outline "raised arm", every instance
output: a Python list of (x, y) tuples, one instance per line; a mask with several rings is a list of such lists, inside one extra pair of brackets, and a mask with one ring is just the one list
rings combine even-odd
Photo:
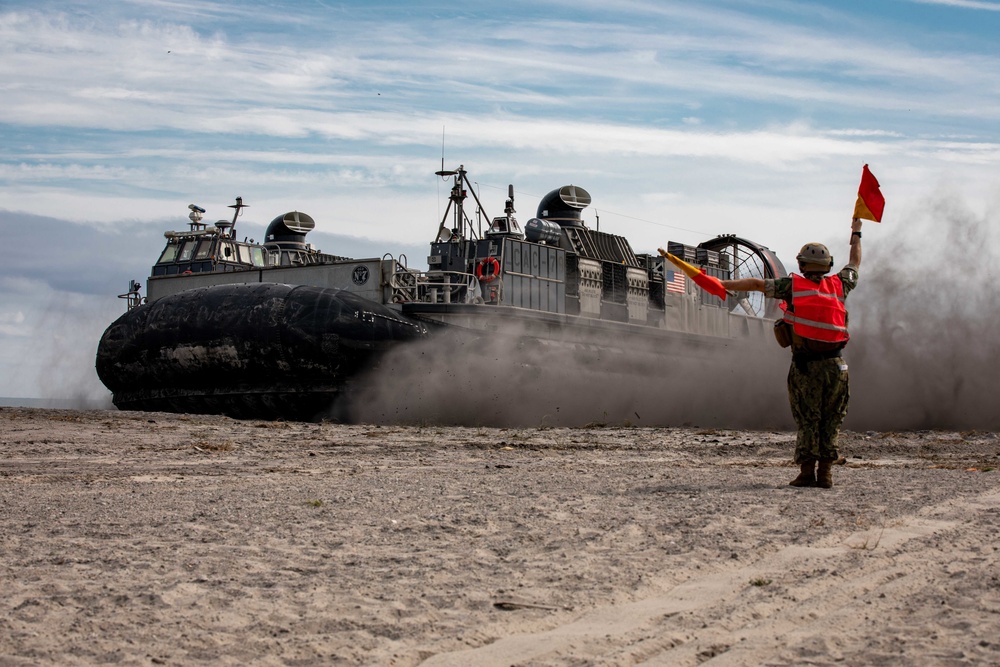
[(850, 252), (848, 264), (859, 270), (862, 257), (861, 236), (862, 219), (857, 218), (852, 219), (852, 232), (850, 242)]

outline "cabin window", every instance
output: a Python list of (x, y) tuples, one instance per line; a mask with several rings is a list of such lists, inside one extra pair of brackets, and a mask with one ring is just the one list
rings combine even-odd
[(186, 241), (182, 243), (178, 256), (178, 261), (182, 262), (186, 262), (190, 261), (195, 249), (197, 242), (195, 241)]
[(197, 260), (204, 260), (209, 258), (213, 244), (213, 239), (204, 239), (200, 242), (195, 258)]
[(265, 266), (265, 261), (264, 256), (263, 249), (259, 247), (250, 247), (252, 261), (252, 265), (260, 267)]
[(172, 263), (176, 257), (178, 249), (178, 245), (175, 243), (168, 243), (157, 263), (159, 264), (168, 263)]
[(251, 258), (249, 248), (247, 245), (237, 244), (236, 247), (238, 254), (238, 261), (243, 264), (251, 264)]

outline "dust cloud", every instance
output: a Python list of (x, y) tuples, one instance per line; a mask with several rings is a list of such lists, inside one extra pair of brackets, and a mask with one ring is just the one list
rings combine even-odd
[(381, 423), (416, 423), (491, 426), (581, 426), (591, 424), (619, 424), (643, 426), (706, 426), (740, 428), (788, 428), (791, 422), (784, 393), (784, 374), (788, 366), (776, 344), (763, 351), (738, 339), (710, 345), (679, 340), (653, 342), (637, 336), (593, 339), (585, 343), (538, 339), (512, 328), (476, 337), (445, 334), (392, 352), (352, 390), (356, 397), (346, 409), (351, 420)]
[(996, 333), (1000, 319), (1000, 299), (997, 288), (999, 254), (997, 214), (976, 215), (955, 195), (946, 195), (928, 199), (918, 211), (896, 217), (891, 226), (866, 223), (859, 286), (848, 299), (852, 337), (846, 356), (851, 368), (852, 398), (847, 426), (856, 429), (997, 429), (1000, 425), (1000, 338)]
[[(32, 354), (15, 373), (26, 379), (22, 386), (33, 388), (21, 393), (37, 395), (39, 402), (55, 407), (84, 410), (113, 408), (110, 392), (100, 383), (95, 370), (95, 359), (97, 342), (104, 327), (117, 316), (102, 300), (61, 292), (51, 292), (43, 305), (33, 314), (30, 338), (37, 343), (32, 346)], [(118, 307), (119, 303), (111, 302), (111, 306)]]

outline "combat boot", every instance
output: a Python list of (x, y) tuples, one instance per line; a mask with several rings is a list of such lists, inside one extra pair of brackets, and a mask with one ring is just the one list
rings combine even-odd
[(800, 472), (798, 476), (788, 484), (796, 487), (811, 487), (816, 486), (816, 476), (815, 471), (816, 461), (812, 460), (800, 463)]
[(816, 479), (816, 485), (820, 488), (833, 488), (832, 471), (832, 467), (834, 463), (834, 459), (820, 459), (818, 465), (818, 469)]

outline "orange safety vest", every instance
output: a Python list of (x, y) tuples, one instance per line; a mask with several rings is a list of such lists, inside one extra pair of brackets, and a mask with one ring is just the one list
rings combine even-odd
[(825, 277), (818, 283), (796, 274), (792, 274), (792, 308), (785, 311), (783, 319), (791, 325), (795, 333), (803, 338), (833, 343), (846, 342), (849, 338), (847, 327), (847, 313), (842, 281), (837, 275)]

